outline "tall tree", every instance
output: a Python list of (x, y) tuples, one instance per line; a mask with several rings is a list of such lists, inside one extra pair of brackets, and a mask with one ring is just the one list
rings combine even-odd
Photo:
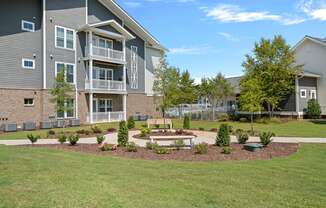
[(286, 42), (282, 36), (276, 36), (271, 40), (262, 38), (260, 42), (256, 43), (253, 51), (253, 55), (246, 55), (246, 59), (242, 66), (245, 68), (245, 76), (259, 81), (260, 87), (264, 95), (264, 101), (267, 105), (271, 116), (272, 116), (274, 110), (278, 108), (280, 103), (289, 93), (294, 91), (295, 84), (295, 78), (302, 67), (295, 65), (295, 57), (294, 52)]
[(178, 69), (174, 67), (169, 67), (166, 58), (165, 54), (162, 54), (159, 65), (155, 71), (155, 79), (153, 87), (154, 94), (155, 100), (159, 107), (160, 107), (163, 117), (164, 118), (165, 118), (165, 114), (167, 109), (169, 108), (177, 105), (178, 101), (179, 92), (178, 87), (179, 78), (180, 74)]
[(55, 82), (53, 88), (50, 89), (50, 93), (53, 97), (52, 101), (53, 101), (55, 105), (55, 109), (57, 113), (62, 115), (66, 112), (72, 112), (73, 110), (73, 105), (69, 104), (68, 100), (72, 98), (71, 97), (70, 93), (72, 92), (72, 88), (70, 84), (66, 81), (66, 71), (65, 67), (61, 67), (63, 68), (60, 68), (56, 76)]
[(254, 130), (253, 125), (253, 116), (255, 112), (260, 112), (262, 108), (262, 104), (264, 100), (264, 93), (261, 88), (260, 81), (255, 78), (251, 78), (245, 77), (241, 80), (241, 94), (239, 99), (240, 107), (241, 111), (246, 111), (251, 113), (251, 128), (252, 134)]
[(180, 93), (178, 95), (179, 113), (180, 117), (181, 115), (181, 113), (180, 104), (184, 104), (186, 103), (192, 105), (197, 99), (198, 98), (196, 89), (193, 78), (191, 80), (190, 74), (188, 70), (187, 70), (183, 72), (182, 73), (179, 82), (179, 89)]

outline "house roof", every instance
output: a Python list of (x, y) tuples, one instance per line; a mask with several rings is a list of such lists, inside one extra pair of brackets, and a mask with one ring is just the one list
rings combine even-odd
[[(134, 39), (135, 37), (123, 27), (114, 20), (107, 20), (109, 21), (98, 22), (100, 23), (89, 24), (82, 26), (79, 30), (85, 31), (86, 30), (92, 30), (92, 31), (96, 30), (99, 32), (106, 33), (109, 35), (115, 35), (111, 32), (105, 31), (98, 28), (99, 27), (106, 26), (110, 25), (112, 27), (117, 31), (123, 35), (126, 39)], [(95, 28), (97, 29), (94, 29)]]
[(306, 35), (306, 36), (297, 43), (292, 49), (293, 50), (295, 50), (302, 44), (307, 40), (309, 40), (322, 45), (325, 46), (326, 46), (326, 38), (318, 38)]
[(132, 17), (119, 5), (113, 0), (97, 0), (101, 3), (111, 11), (118, 17), (122, 20), (124, 24), (131, 28), (134, 32), (142, 38), (144, 39), (148, 46), (162, 50), (167, 51), (167, 49), (151, 34), (139, 23)]
[(308, 71), (304, 71), (299, 75), (303, 75), (301, 76), (305, 77), (320, 78), (322, 75), (315, 73), (313, 73)]

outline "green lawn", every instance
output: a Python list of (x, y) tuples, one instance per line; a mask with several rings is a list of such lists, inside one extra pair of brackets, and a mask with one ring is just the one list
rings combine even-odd
[(316, 145), (306, 144), (301, 146), (299, 152), (288, 158), (281, 158), (265, 161), (249, 161), (202, 163), (193, 163), (166, 161), (151, 161), (135, 160), (104, 156), (99, 156), (48, 149), (24, 147), (10, 147), (0, 146), (0, 207), (52, 207), (93, 207), (178, 207), (230, 207), (234, 208), (253, 207), (277, 208), (290, 207), (325, 207), (326, 201), (326, 144)]
[[(303, 137), (319, 137), (326, 138), (326, 122), (313, 122), (306, 120), (302, 121), (291, 121), (283, 123), (275, 123), (263, 124), (255, 123), (254, 126), (255, 130), (260, 131), (270, 131), (274, 132), (278, 136), (285, 136), (296, 137), (294, 136)], [(22, 139), (26, 138), (26, 135), (31, 133), (39, 135), (43, 138), (47, 138), (46, 137), (48, 130), (38, 130), (40, 131), (28, 132), (23, 131), (11, 133), (6, 133), (0, 134), (0, 140), (9, 139)], [(209, 130), (213, 128), (218, 128), (221, 122), (200, 121), (191, 121), (191, 128), (196, 129), (200, 127), (204, 128), (205, 130)], [(227, 122), (235, 129), (240, 128), (250, 130), (250, 123), (238, 122)], [(104, 130), (106, 130), (111, 127), (118, 128), (118, 123), (107, 123), (97, 125)], [(174, 126), (176, 128), (182, 128), (183, 122), (182, 120), (173, 120)], [(75, 131), (82, 128), (90, 129), (90, 126), (82, 126), (84, 127), (68, 128), (64, 129), (64, 131)], [(136, 122), (136, 127), (139, 128), (146, 122)], [(55, 131), (59, 132), (63, 129), (55, 129)]]

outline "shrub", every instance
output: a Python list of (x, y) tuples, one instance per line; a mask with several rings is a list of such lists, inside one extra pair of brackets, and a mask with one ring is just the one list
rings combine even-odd
[(241, 122), (248, 122), (248, 119), (244, 117), (243, 117), (238, 120)]
[(135, 143), (133, 142), (128, 142), (126, 146), (126, 150), (129, 152), (137, 152), (137, 147)]
[(272, 137), (276, 135), (275, 134), (271, 132), (264, 132), (260, 134), (260, 140), (262, 144), (262, 145), (266, 146), (270, 144), (272, 141)]
[(140, 131), (141, 131), (141, 137), (145, 137), (152, 132), (151, 131), (149, 128), (146, 128), (142, 127)]
[(91, 129), (94, 134), (98, 134), (102, 133), (102, 131), (99, 127), (95, 125), (96, 126), (92, 126)]
[(92, 131), (88, 130), (83, 131), (85, 132), (85, 135), (90, 135), (92, 133), (90, 132)]
[(154, 150), (160, 146), (155, 142), (156, 143), (148, 142), (146, 144), (146, 149), (153, 150)]
[(244, 144), (248, 141), (249, 137), (249, 136), (245, 131), (241, 129), (238, 129), (235, 131), (237, 139), (239, 144)]
[(128, 129), (132, 129), (135, 128), (135, 122), (133, 117), (131, 115), (128, 119), (127, 124)]
[(80, 129), (75, 132), (78, 134), (85, 134), (86, 133), (84, 129)]
[(113, 144), (108, 144), (106, 143), (104, 144), (99, 148), (103, 151), (113, 151), (117, 150), (117, 145)]
[(186, 129), (190, 129), (190, 119), (189, 115), (185, 115), (184, 117), (183, 124), (183, 128)]
[(231, 154), (232, 150), (232, 148), (230, 147), (223, 147), (222, 149), (222, 153), (225, 154)]
[(169, 154), (172, 152), (168, 149), (163, 147), (158, 147), (154, 149), (155, 153), (160, 154)]
[(306, 111), (308, 118), (313, 119), (319, 119), (321, 115), (321, 108), (317, 100), (313, 99), (310, 99), (308, 102), (308, 106)]
[(195, 153), (198, 154), (207, 154), (208, 150), (208, 144), (206, 143), (199, 143), (201, 144), (197, 144), (193, 147), (195, 148)]
[(73, 146), (76, 145), (79, 140), (80, 136), (79, 138), (79, 135), (70, 135), (69, 137), (68, 135), (68, 139), (69, 143)]
[(230, 144), (230, 126), (226, 124), (221, 124), (219, 130), (216, 140), (216, 145), (221, 146), (229, 146)]
[(48, 135), (55, 135), (57, 133), (53, 130), (49, 130), (48, 133)]
[(126, 122), (125, 121), (121, 121), (119, 124), (118, 139), (118, 145), (121, 146), (125, 147), (127, 145), (128, 141), (128, 129), (126, 125)]
[(58, 137), (58, 142), (61, 144), (65, 143), (67, 140), (67, 136), (64, 134), (60, 134)]
[(34, 134), (28, 134), (27, 137), (33, 145), (35, 142), (36, 144), (37, 140), (41, 137), (39, 135), (37, 136), (32, 135)]
[(101, 144), (105, 139), (105, 137), (103, 136), (96, 136), (97, 142), (99, 144)]
[(203, 131), (206, 129), (202, 127), (199, 127), (198, 130)]
[(177, 150), (180, 150), (183, 146), (184, 148), (185, 144), (183, 140), (176, 140), (174, 143), (175, 146)]
[(221, 122), (225, 122), (230, 120), (229, 115), (227, 114), (222, 114), (220, 115), (218, 120)]
[(116, 132), (116, 129), (114, 128), (109, 128), (106, 130), (110, 133)]
[(217, 132), (219, 130), (216, 128), (211, 128), (210, 131), (213, 132)]
[(174, 132), (178, 135), (181, 135), (185, 133), (186, 132), (182, 129), (178, 129)]

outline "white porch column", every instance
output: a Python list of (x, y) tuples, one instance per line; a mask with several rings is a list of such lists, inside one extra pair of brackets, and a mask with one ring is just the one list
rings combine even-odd
[(89, 44), (88, 42), (89, 48), (89, 54), (92, 58), (93, 52), (93, 32), (91, 31), (89, 31), (89, 36), (88, 40)]
[(299, 95), (300, 97), (299, 86), (299, 79), (300, 78), (296, 77), (295, 82), (295, 88), (296, 104), (296, 111), (298, 118), (301, 118), (300, 111), (300, 106), (299, 101), (300, 103)]
[(124, 91), (126, 91), (126, 40), (124, 39), (122, 43), (123, 47), (124, 61), (125, 62), (123, 66), (123, 79), (124, 87)]
[(89, 96), (89, 121), (92, 125), (93, 121), (93, 93), (90, 93)]
[(127, 94), (123, 95), (123, 108), (124, 116), (124, 120), (127, 121), (127, 95), (125, 95)]

